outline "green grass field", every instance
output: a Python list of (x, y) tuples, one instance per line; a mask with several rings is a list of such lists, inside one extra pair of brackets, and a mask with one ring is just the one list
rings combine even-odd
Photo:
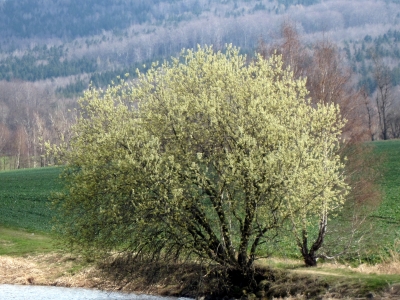
[(394, 247), (395, 243), (399, 242), (400, 238), (400, 157), (400, 140), (390, 140), (388, 141), (380, 141), (374, 142), (376, 155), (384, 158), (383, 163), (383, 175), (379, 183), (383, 193), (383, 200), (376, 212), (372, 214), (371, 219), (374, 226), (371, 230), (375, 231), (375, 236), (379, 237), (379, 241), (376, 241), (376, 245), (385, 245), (385, 247)]
[(400, 225), (400, 140), (392, 140), (388, 141), (382, 141), (374, 142), (376, 154), (384, 157), (384, 175), (380, 183), (384, 193), (384, 200), (377, 212), (376, 211), (375, 217), (381, 219), (383, 223)]
[(52, 226), (51, 221), (53, 217), (53, 213), (50, 208), (49, 203), (49, 197), (53, 191), (59, 190), (61, 186), (58, 178), (61, 168), (38, 168), (36, 169), (27, 169), (11, 171), (6, 171), (0, 172), (0, 225), (4, 227), (21, 228), (37, 232), (50, 232)]
[(50, 235), (41, 233), (39, 234), (31, 232), (26, 230), (20, 229), (14, 229), (2, 227), (0, 225), (0, 255), (8, 255), (19, 256), (23, 255), (50, 252), (58, 249), (56, 244)]

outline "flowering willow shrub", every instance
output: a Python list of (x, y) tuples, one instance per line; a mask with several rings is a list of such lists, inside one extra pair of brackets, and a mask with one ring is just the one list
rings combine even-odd
[(267, 235), (289, 222), (293, 228), (292, 232), (300, 244), (315, 217), (323, 220), (331, 209), (342, 205), (347, 188), (342, 174), (343, 166), (337, 154), (342, 124), (338, 106), (325, 104), (312, 106), (306, 98), (307, 92), (304, 80), (294, 80), (290, 72), (283, 69), (280, 57), (274, 56), (268, 60), (258, 57), (249, 64), (235, 47), (228, 46), (224, 52), (215, 52), (209, 47), (183, 51), (181, 56), (160, 66), (156, 64), (145, 74), (139, 74), (138, 82), (130, 84), (123, 82), (104, 91), (93, 89), (88, 91), (80, 101), (81, 109), (74, 131), (75, 135), (68, 153), (68, 163), (63, 176), (66, 183), (66, 190), (58, 199), (64, 231), (71, 242), (89, 249), (107, 251), (117, 249), (149, 254), (154, 258), (178, 257), (186, 255), (218, 263), (244, 278), (250, 278), (258, 247), (268, 242)]

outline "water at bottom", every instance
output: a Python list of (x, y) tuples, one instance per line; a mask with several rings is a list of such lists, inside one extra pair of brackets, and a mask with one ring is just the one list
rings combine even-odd
[(0, 299), (9, 300), (154, 300), (177, 299), (175, 298), (170, 298), (146, 295), (127, 294), (115, 292), (108, 292), (79, 288), (69, 288), (49, 286), (35, 286), (13, 285), (0, 285)]

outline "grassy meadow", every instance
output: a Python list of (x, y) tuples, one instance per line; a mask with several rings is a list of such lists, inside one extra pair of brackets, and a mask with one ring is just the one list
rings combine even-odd
[(54, 243), (51, 235), (52, 221), (54, 215), (49, 206), (49, 197), (52, 192), (58, 190), (61, 185), (58, 179), (61, 168), (42, 168), (38, 169), (26, 169), (0, 172), (0, 255), (9, 255), (18, 256), (31, 254), (51, 252), (58, 248)]
[(400, 140), (390, 140), (388, 141), (380, 141), (374, 142), (376, 155), (385, 157), (384, 158), (383, 178), (382, 176), (380, 183), (383, 193), (383, 201), (377, 211), (372, 215), (372, 219), (374, 219), (378, 227), (373, 229), (381, 231), (383, 236), (387, 237), (388, 240), (392, 240), (400, 238), (400, 227), (399, 229), (400, 221)]
[(49, 205), (49, 197), (51, 193), (60, 189), (59, 174), (61, 169), (54, 167), (50, 168), (25, 169), (0, 172), (0, 225), (13, 228), (19, 228), (39, 232), (50, 232), (52, 226), (51, 222), (53, 215)]
[(23, 256), (49, 252), (57, 250), (57, 246), (53, 243), (53, 239), (50, 235), (41, 233), (35, 233), (21, 229), (15, 229), (3, 227), (0, 227), (0, 255)]
[(377, 158), (383, 158), (382, 176), (378, 182), (382, 192), (382, 201), (377, 210), (372, 213), (368, 221), (370, 227), (369, 234), (365, 235), (367, 251), (371, 257), (371, 262), (376, 262), (396, 252), (396, 256), (400, 251), (400, 163), (400, 140), (390, 140), (386, 141), (377, 141), (372, 143), (375, 147), (374, 151)]

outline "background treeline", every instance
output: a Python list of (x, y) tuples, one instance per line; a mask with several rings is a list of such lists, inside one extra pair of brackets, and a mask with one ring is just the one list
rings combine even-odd
[(74, 102), (66, 99), (62, 101), (55, 96), (54, 92), (48, 87), (37, 85), (33, 83), (17, 81), (10, 82), (0, 81), (0, 170), (39, 167), (43, 167), (54, 163), (46, 154), (45, 142), (50, 141), (56, 145), (68, 140), (68, 131), (74, 119)]
[(65, 55), (62, 47), (52, 47), (47, 50), (45, 46), (43, 50), (36, 47), (31, 51), (29, 51), (21, 57), (15, 56), (9, 56), (0, 62), (0, 80), (5, 80), (9, 81), (14, 79), (18, 79), (26, 81), (36, 81), (49, 78), (62, 77), (79, 74), (95, 72), (97, 68), (96, 61), (92, 58), (83, 58), (72, 60), (65, 59)]
[[(18, 1), (10, 0), (1, 1), (0, 14), (0, 32), (4, 36), (24, 38), (41, 37), (47, 38), (50, 36), (68, 38), (74, 38), (99, 34), (103, 31), (119, 31), (135, 24), (177, 22), (190, 19), (213, 9), (215, 13), (223, 10), (226, 15), (242, 13), (268, 9), (274, 11), (283, 6), (288, 7), (295, 4), (310, 5), (320, 2), (320, 0), (283, 0), (271, 1), (205, 0), (184, 1), (168, 0), (119, 0), (115, 1), (99, 0), (59, 0), (55, 1), (43, 0), (26, 0)], [(220, 9), (219, 6), (225, 6), (229, 8)]]
[[(165, 15), (155, 15), (153, 8), (163, 2), (167, 2), (158, 0), (136, 1), (122, 1), (90, 0), (80, 1), (76, 0), (68, 1), (48, 1), (44, 0), (34, 1), (27, 0), (21, 1), (6, 0), (2, 4), (0, 17), (4, 34), (14, 37), (30, 38), (33, 37), (47, 37), (52, 36), (69, 38), (73, 38), (101, 33), (103, 31), (123, 29), (132, 24), (142, 24), (154, 17), (161, 21), (165, 18)], [(190, 12), (190, 7), (185, 9)]]
[[(346, 1), (342, 0), (168, 0), (120, 0), (116, 1), (72, 0), (0, 0), (0, 123), (4, 137), (0, 151), (0, 169), (45, 165), (51, 161), (44, 161), (43, 139), (51, 139), (59, 143), (66, 140), (65, 132), (73, 120), (76, 100), (90, 84), (96, 87), (104, 87), (128, 73), (130, 79), (135, 78), (137, 69), (144, 71), (154, 61), (162, 61), (178, 54), (182, 48), (195, 48), (199, 45), (212, 45), (217, 50), (223, 49), (227, 42), (241, 48), (241, 52), (251, 57), (259, 50), (261, 40), (269, 46), (282, 40), (281, 28), (284, 22), (290, 19), (305, 49), (312, 50), (321, 38), (331, 42), (335, 46), (343, 67), (350, 72), (349, 83), (356, 89), (363, 91), (365, 98), (364, 110), (369, 112), (371, 139), (391, 138), (400, 137), (400, 109), (397, 98), (400, 81), (400, 2), (392, 0), (383, 1), (367, 0)], [(38, 134), (40, 126), (46, 129), (46, 134)]]
[(360, 75), (359, 85), (365, 87), (369, 93), (373, 93), (376, 90), (377, 84), (373, 77), (374, 62), (378, 59), (384, 62), (390, 74), (391, 84), (397, 87), (400, 83), (400, 31), (389, 29), (388, 31), (373, 38), (369, 35), (367, 35), (362, 39), (351, 44), (346, 41), (343, 48), (347, 58), (349, 61), (354, 72)]
[(87, 90), (89, 84), (94, 87), (98, 88), (105, 87), (113, 83), (117, 83), (121, 79), (133, 79), (137, 77), (137, 71), (144, 72), (152, 65), (152, 61), (148, 61), (141, 63), (136, 63), (132, 65), (125, 68), (111, 71), (95, 72), (89, 77), (84, 78), (80, 77), (75, 80), (74, 82), (70, 83), (63, 87), (59, 87), (55, 90), (57, 94), (67, 98), (72, 98), (77, 95), (81, 94), (86, 88)]

